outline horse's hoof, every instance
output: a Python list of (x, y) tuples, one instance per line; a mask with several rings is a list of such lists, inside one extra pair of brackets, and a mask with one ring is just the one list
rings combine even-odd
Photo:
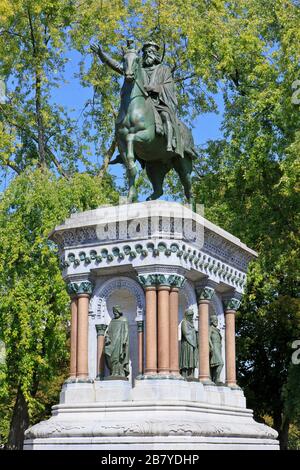
[(163, 193), (159, 194), (154, 194), (153, 192), (153, 194), (149, 196), (146, 200), (147, 201), (157, 200)]
[(137, 193), (135, 189), (131, 189), (129, 192), (128, 197), (128, 202), (131, 203), (136, 202), (137, 200)]

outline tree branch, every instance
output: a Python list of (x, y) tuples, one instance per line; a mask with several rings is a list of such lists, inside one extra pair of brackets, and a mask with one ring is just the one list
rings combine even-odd
[(4, 34), (7, 34), (11, 36), (15, 36), (20, 38), (24, 40), (26, 38), (23, 35), (13, 32), (9, 30), (5, 30), (4, 29), (0, 30), (0, 36)]
[(174, 81), (177, 83), (182, 82), (186, 80), (190, 79), (196, 76), (196, 73), (192, 73), (194, 74), (191, 74), (185, 77), (175, 79)]
[[(6, 120), (11, 126), (15, 127), (23, 132), (25, 132), (34, 142), (38, 144), (39, 142), (38, 137), (36, 137), (32, 131), (27, 127), (23, 125), (21, 125), (15, 122), (11, 121), (9, 117), (3, 113), (4, 116)], [(69, 179), (69, 177), (62, 167), (60, 162), (59, 162), (49, 146), (45, 145), (45, 150), (48, 155), (61, 175), (67, 179)], [(1, 112), (3, 107), (1, 106), (0, 105)], [(21, 170), (19, 170), (20, 174)]]
[(33, 47), (34, 54), (36, 57), (37, 52), (36, 47), (36, 42), (35, 40), (33, 26), (32, 19), (29, 7), (27, 7), (28, 20), (29, 20), (30, 31), (31, 39)]
[(99, 172), (98, 175), (100, 178), (101, 179), (103, 178), (107, 170), (110, 160), (113, 155), (116, 148), (116, 136), (114, 136), (113, 140), (109, 148), (105, 154), (104, 156), (104, 160)]
[(14, 171), (19, 175), (21, 174), (21, 170), (16, 163), (8, 159), (6, 160), (2, 160), (2, 165), (8, 166), (10, 168)]

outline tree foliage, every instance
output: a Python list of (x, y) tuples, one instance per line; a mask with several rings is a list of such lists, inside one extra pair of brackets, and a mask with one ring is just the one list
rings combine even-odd
[(97, 207), (104, 203), (117, 201), (116, 196), (109, 181), (100, 183), (99, 179), (85, 174), (76, 174), (72, 179), (58, 178), (47, 171), (37, 170), (25, 172), (14, 180), (6, 191), (0, 203), (0, 335), (5, 345), (6, 357), (1, 384), (1, 391), (4, 401), (1, 408), (4, 418), (10, 417), (10, 405), (17, 393), (21, 393), (27, 404), (30, 417), (40, 416), (46, 399), (40, 396), (42, 389), (59, 375), (68, 357), (67, 336), (69, 317), (69, 299), (59, 267), (56, 247), (47, 238), (51, 230), (74, 211), (81, 211)]
[(197, 169), (203, 176), (195, 188), (197, 199), (205, 204), (207, 216), (239, 237), (259, 252), (259, 258), (249, 271), (247, 291), (238, 321), (238, 360), (241, 384), (246, 390), (250, 406), (254, 408), (257, 417), (263, 418), (266, 413), (272, 416), (274, 425), (279, 432), (282, 448), (286, 448), (289, 423), (295, 419), (299, 405), (296, 388), (291, 386), (291, 373), (296, 374), (297, 366), (291, 366), (292, 342), (300, 337), (299, 296), (299, 140), (300, 116), (299, 107), (292, 101), (293, 85), (299, 74), (300, 53), (296, 38), (299, 38), (300, 12), (294, 2), (270, 2), (250, 1), (231, 4), (235, 12), (228, 25), (235, 25), (237, 34), (241, 34), (234, 50), (234, 65), (223, 88), (225, 108), (223, 124), (224, 139), (210, 142), (202, 152), (202, 159)]
[[(54, 378), (59, 360), (64, 358), (64, 347), (67, 298), (52, 245), (47, 242), (46, 233), (72, 211), (94, 207), (114, 197), (112, 181), (107, 176), (108, 163), (115, 149), (114, 120), (117, 112), (120, 84), (119, 78), (90, 53), (90, 43), (97, 41), (116, 59), (120, 59), (120, 47), (130, 35), (139, 47), (151, 37), (160, 44), (164, 61), (172, 67), (178, 90), (180, 116), (190, 123), (196, 115), (216, 110), (215, 93), (222, 95), (225, 109), (222, 126), (223, 139), (210, 141), (199, 151), (200, 157), (195, 166), (194, 191), (196, 201), (205, 204), (207, 217), (236, 235), (259, 252), (259, 258), (250, 269), (247, 291), (238, 324), (240, 380), (246, 382), (248, 396), (257, 416), (271, 415), (285, 445), (287, 424), (298, 421), (299, 404), (295, 396), (298, 368), (290, 363), (292, 341), (299, 338), (299, 307), (297, 290), (299, 249), (299, 183), (300, 119), (299, 105), (292, 100), (294, 82), (299, 78), (300, 2), (293, 0), (243, 0), (237, 1), (211, 0), (60, 0), (2, 0), (0, 15), (0, 75), (6, 84), (6, 98), (0, 105), (0, 168), (14, 178), (1, 200), (0, 229), (1, 328), (7, 349), (7, 371), (0, 392), (8, 404), (17, 396), (19, 382), (32, 418), (42, 400), (38, 396), (50, 376)], [(83, 89), (91, 90), (90, 96), (84, 104), (79, 116), (57, 101), (57, 89), (63, 86), (71, 63)], [(168, 184), (169, 194), (180, 198), (182, 191), (170, 173)], [(141, 187), (145, 187), (142, 172), (138, 180)], [(91, 175), (99, 172), (101, 163), (100, 180)], [(261, 360), (266, 365), (261, 375)], [(34, 394), (35, 379), (39, 385)], [(77, 174), (84, 169), (90, 174)]]

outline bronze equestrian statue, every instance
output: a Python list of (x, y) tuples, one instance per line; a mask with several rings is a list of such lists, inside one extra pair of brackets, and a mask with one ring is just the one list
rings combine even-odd
[(100, 57), (101, 61), (109, 65), (112, 69), (125, 77), (121, 92), (121, 103), (116, 123), (116, 136), (119, 154), (110, 164), (123, 163), (126, 168), (129, 185), (128, 201), (133, 203), (137, 198), (135, 183), (137, 172), (136, 160), (145, 169), (153, 188), (153, 192), (148, 200), (158, 199), (163, 193), (163, 181), (170, 169), (174, 168), (178, 175), (183, 186), (187, 201), (191, 203), (191, 176), (193, 164), (193, 159), (197, 157), (191, 132), (177, 117), (177, 100), (173, 78), (169, 67), (162, 64), (158, 45), (152, 41), (144, 44), (142, 48), (142, 57), (140, 57), (131, 40), (127, 40), (127, 48), (122, 48), (123, 56), (121, 64), (103, 52), (100, 45), (92, 45), (91, 49)]

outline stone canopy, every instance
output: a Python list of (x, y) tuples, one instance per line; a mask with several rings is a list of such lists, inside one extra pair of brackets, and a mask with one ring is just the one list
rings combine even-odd
[(219, 292), (233, 291), (242, 294), (245, 285), (247, 268), (250, 261), (256, 257), (257, 253), (249, 248), (236, 237), (207, 220), (201, 214), (194, 212), (188, 207), (175, 202), (161, 201), (150, 201), (126, 205), (112, 206), (102, 206), (97, 209), (74, 214), (51, 232), (50, 237), (59, 247), (60, 260), (64, 278), (72, 280), (87, 274), (109, 274), (117, 269), (119, 273), (130, 270), (134, 273), (143, 274), (166, 270), (170, 273), (179, 273), (192, 281), (211, 280)]

